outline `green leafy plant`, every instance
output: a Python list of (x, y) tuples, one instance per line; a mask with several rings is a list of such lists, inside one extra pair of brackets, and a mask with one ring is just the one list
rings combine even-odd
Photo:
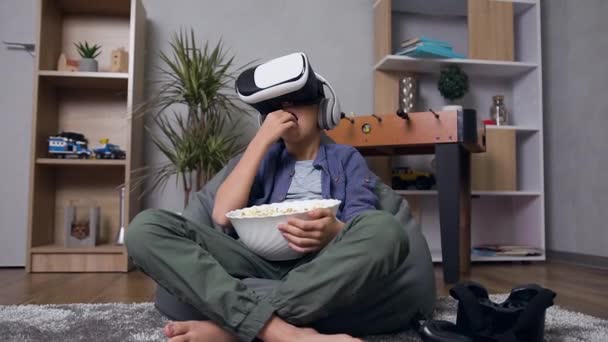
[(85, 40), (84, 45), (82, 42), (76, 43), (73, 44), (76, 46), (78, 52), (82, 58), (86, 58), (93, 59), (97, 57), (98, 57), (101, 52), (101, 46), (96, 44), (92, 46), (90, 46)]
[(235, 105), (236, 98), (232, 86), (237, 69), (233, 71), (234, 57), (228, 57), (223, 48), (221, 40), (212, 49), (206, 42), (202, 48), (197, 46), (194, 34), (190, 29), (190, 35), (182, 31), (173, 35), (170, 42), (171, 50), (169, 54), (159, 53), (163, 65), (160, 69), (161, 78), (158, 91), (137, 110), (141, 113), (152, 114), (151, 124), (145, 126), (153, 143), (168, 160), (160, 164), (135, 170), (135, 187), (140, 186), (144, 188), (143, 195), (157, 189), (162, 189), (171, 177), (176, 176), (176, 185), (181, 181), (184, 193), (184, 207), (188, 204), (191, 191), (197, 191), (234, 156), (242, 151), (243, 147), (238, 141), (240, 134), (232, 115), (246, 113)]
[(469, 91), (469, 83), (467, 74), (459, 67), (454, 65), (451, 65), (441, 71), (438, 82), (438, 90), (445, 99), (452, 101), (462, 98)]

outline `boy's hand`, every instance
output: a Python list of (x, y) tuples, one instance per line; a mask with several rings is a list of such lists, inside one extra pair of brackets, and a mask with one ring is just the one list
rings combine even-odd
[(270, 145), (277, 141), (288, 129), (297, 126), (297, 119), (292, 113), (282, 110), (278, 110), (268, 114), (264, 120), (254, 139), (265, 145)]
[(287, 240), (289, 244), (290, 248), (298, 252), (305, 253), (314, 252), (320, 250), (328, 244), (341, 230), (344, 226), (344, 223), (338, 220), (329, 209), (316, 209), (308, 213), (310, 220), (305, 220), (294, 218), (289, 219), (287, 222), (279, 225), (279, 229)]

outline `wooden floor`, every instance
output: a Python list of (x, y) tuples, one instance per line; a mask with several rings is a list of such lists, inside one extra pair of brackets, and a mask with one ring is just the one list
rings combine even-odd
[[(141, 272), (121, 273), (48, 273), (26, 274), (23, 268), (11, 269), (0, 268), (0, 304), (50, 304), (73, 303), (136, 302), (151, 301), (156, 285)], [(491, 293), (508, 292), (514, 286), (527, 283), (537, 283), (557, 292), (557, 304), (569, 309), (608, 319), (608, 271), (555, 263), (535, 263), (530, 265), (512, 264), (478, 264), (474, 265), (469, 279), (485, 284)], [(441, 269), (437, 266), (438, 295), (447, 295), (450, 286), (443, 283)]]

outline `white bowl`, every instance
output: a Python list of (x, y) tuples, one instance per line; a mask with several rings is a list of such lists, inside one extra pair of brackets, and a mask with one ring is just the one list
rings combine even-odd
[(301, 257), (304, 254), (295, 251), (290, 248), (287, 241), (278, 229), (278, 225), (285, 222), (292, 217), (303, 219), (308, 219), (306, 213), (318, 208), (329, 208), (335, 215), (340, 204), (340, 200), (330, 199), (322, 199), (320, 200), (308, 200), (283, 202), (250, 207), (231, 211), (226, 214), (241, 239), (246, 246), (255, 253), (268, 260), (274, 261), (289, 260)]

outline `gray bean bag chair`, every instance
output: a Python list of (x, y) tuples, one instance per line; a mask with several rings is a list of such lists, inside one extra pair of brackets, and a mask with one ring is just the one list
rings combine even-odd
[[(375, 190), (379, 198), (379, 209), (392, 213), (408, 233), (410, 245), (408, 256), (402, 265), (388, 278), (378, 284), (377, 297), (362, 299), (356, 308), (351, 308), (348, 313), (337, 314), (313, 325), (313, 327), (326, 332), (339, 332), (346, 328), (352, 334), (357, 334), (357, 331), (352, 331), (352, 327), (356, 326), (356, 321), (361, 320), (363, 329), (360, 333), (366, 335), (387, 332), (385, 331), (373, 331), (374, 321), (382, 321), (386, 327), (386, 320), (394, 321), (392, 325), (397, 330), (406, 330), (412, 319), (418, 315), (429, 317), (434, 309), (436, 294), (434, 272), (429, 248), (419, 226), (412, 216), (407, 201), (380, 180)], [(202, 190), (194, 195), (183, 215), (193, 221), (209, 225), (221, 230), (220, 226), (214, 225), (211, 216), (215, 194), (220, 185), (237, 163), (240, 157), (236, 157), (229, 162)], [(159, 285), (155, 298), (155, 307), (169, 318), (176, 321), (193, 320), (205, 320), (206, 317), (190, 305), (177, 299)], [(242, 281), (249, 287), (262, 296), (270, 292), (280, 281), (274, 280), (249, 278)], [(386, 315), (372, 317), (366, 314), (371, 311), (378, 312), (367, 308), (376, 308), (381, 305), (386, 308)]]

